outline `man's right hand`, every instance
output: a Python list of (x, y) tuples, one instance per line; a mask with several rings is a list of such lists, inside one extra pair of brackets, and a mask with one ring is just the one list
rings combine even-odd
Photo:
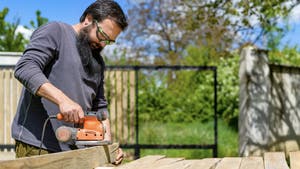
[(63, 120), (67, 122), (78, 123), (83, 123), (84, 113), (80, 105), (73, 101), (60, 90), (50, 83), (43, 83), (39, 88), (36, 94), (49, 100), (57, 105), (58, 105), (60, 113), (63, 115)]
[(59, 108), (60, 112), (63, 116), (63, 120), (67, 122), (78, 123), (83, 123), (84, 115), (84, 113), (80, 105), (76, 103), (70, 99), (68, 99), (59, 104)]

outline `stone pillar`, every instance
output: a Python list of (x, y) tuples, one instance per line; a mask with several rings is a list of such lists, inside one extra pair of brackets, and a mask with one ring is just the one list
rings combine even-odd
[(268, 121), (269, 113), (269, 105), (271, 86), (269, 75), (270, 75), (270, 69), (268, 63), (267, 51), (257, 49), (251, 46), (248, 46), (243, 49), (241, 53), (239, 75), (240, 83), (239, 110), (240, 108), (239, 121), (239, 155), (242, 156), (256, 155), (260, 155), (268, 149), (268, 144), (271, 140), (269, 132), (269, 125)]

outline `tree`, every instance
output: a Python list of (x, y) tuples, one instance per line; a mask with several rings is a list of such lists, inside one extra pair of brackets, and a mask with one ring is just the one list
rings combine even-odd
[(24, 50), (25, 46), (26, 43), (28, 42), (21, 33), (16, 31), (19, 25), (20, 21), (20, 19), (17, 19), (16, 22), (12, 23), (9, 23), (5, 21), (5, 17), (6, 17), (9, 11), (9, 9), (8, 8), (4, 8), (1, 12), (0, 10), (0, 51), (10, 51), (19, 52)]
[(38, 10), (36, 12), (36, 23), (32, 20), (31, 19), (30, 24), (34, 30), (35, 29), (36, 29), (41, 26), (47, 23), (48, 21), (48, 19), (44, 17), (41, 16), (41, 12), (42, 11)]
[(264, 48), (268, 47), (273, 48), (278, 44), (278, 37), (282, 37), (287, 28), (281, 25), (280, 19), (286, 19), (292, 9), (299, 4), (300, 0), (268, 0), (264, 1), (250, 0), (240, 0), (236, 1), (220, 0), (159, 0), (155, 1), (151, 0), (146, 0), (139, 2), (131, 0), (132, 4), (128, 11), (130, 22), (130, 26), (124, 38), (130, 44), (124, 47), (129, 51), (134, 51), (136, 60), (142, 60), (149, 63), (164, 64), (181, 64), (182, 56), (185, 50), (188, 45), (205, 46), (209, 48), (210, 59), (216, 60), (221, 57), (226, 57), (229, 51), (246, 43), (252, 43), (260, 46)]
[[(238, 107), (238, 71), (239, 55), (232, 50), (240, 47), (246, 43), (251, 43), (264, 48), (275, 49), (286, 30), (286, 26), (281, 24), (280, 19), (285, 19), (293, 8), (300, 3), (298, 0), (268, 0), (264, 1), (248, 0), (229, 1), (225, 0), (147, 0), (136, 2), (132, 1), (132, 5), (128, 11), (130, 22), (129, 28), (123, 37), (128, 45), (124, 47), (127, 55), (134, 56), (134, 59), (143, 64), (162, 64), (203, 65), (218, 66), (218, 110), (219, 116), (232, 126), (237, 127)], [(196, 74), (189, 72), (169, 72), (164, 73), (164, 77), (154, 76), (160, 79), (155, 81), (148, 73), (144, 75), (141, 85), (141, 93), (139, 96), (141, 104), (139, 107), (141, 115), (144, 119), (155, 118), (164, 115), (163, 121), (177, 121), (181, 119), (188, 121), (195, 119), (208, 120), (213, 116), (213, 90), (212, 81), (213, 77), (212, 73)]]
[[(20, 18), (18, 18), (15, 22), (11, 23), (5, 21), (5, 19), (9, 11), (9, 9), (8, 8), (4, 8), (0, 13), (0, 51), (20, 52), (24, 50), (26, 45), (29, 41), (21, 32), (17, 32), (17, 29), (20, 25)], [(35, 22), (31, 20), (30, 22), (31, 28), (24, 26), (25, 29), (33, 30), (42, 25), (48, 22), (47, 18), (41, 16), (41, 13), (38, 9), (36, 12), (36, 25)]]

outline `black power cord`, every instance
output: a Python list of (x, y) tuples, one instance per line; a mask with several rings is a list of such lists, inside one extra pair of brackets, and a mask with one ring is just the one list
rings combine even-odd
[(50, 119), (54, 119), (55, 118), (56, 120), (57, 116), (55, 115), (50, 115), (45, 121), (43, 125), (42, 136), (41, 135), (41, 140), (39, 148), (39, 155), (40, 155), (43, 142), (44, 138), (45, 130), (46, 126), (48, 123)]

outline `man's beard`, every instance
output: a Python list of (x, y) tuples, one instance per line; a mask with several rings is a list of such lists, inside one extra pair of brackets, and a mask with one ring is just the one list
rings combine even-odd
[(90, 40), (89, 36), (90, 26), (87, 27), (82, 29), (79, 33), (76, 44), (77, 48), (78, 51), (81, 58), (82, 63), (86, 72), (89, 74), (100, 73), (101, 71), (101, 66), (103, 61), (101, 56), (100, 53), (103, 49), (103, 47), (99, 46), (98, 48), (94, 49), (91, 48)]

